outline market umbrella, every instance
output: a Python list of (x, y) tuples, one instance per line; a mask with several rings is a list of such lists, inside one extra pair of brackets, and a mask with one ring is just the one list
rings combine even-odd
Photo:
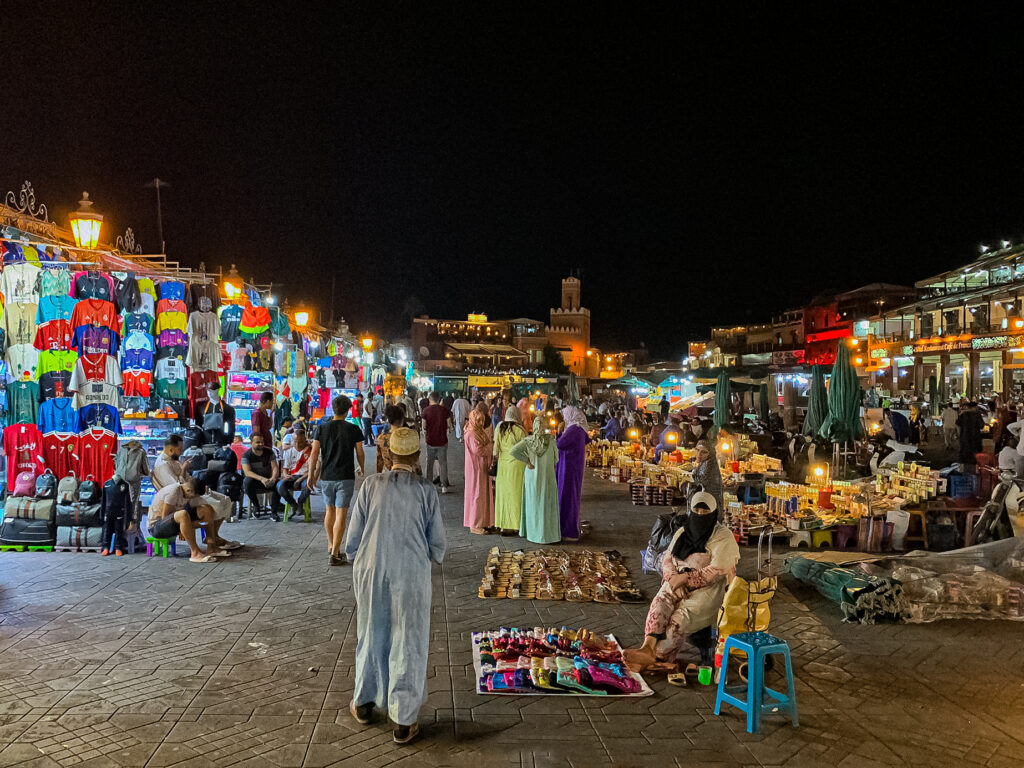
[(770, 419), (769, 392), (767, 383), (762, 383), (760, 386), (758, 397), (759, 412), (760, 418), (763, 422), (768, 423)]
[(817, 434), (824, 423), (829, 411), (829, 396), (825, 383), (825, 371), (823, 365), (813, 365), (812, 370), (811, 384), (808, 396), (808, 406), (803, 427), (803, 434), (813, 436)]
[(861, 388), (855, 369), (851, 363), (849, 349), (845, 343), (839, 342), (836, 358), (828, 391), (828, 414), (818, 433), (823, 437), (834, 443), (844, 443), (859, 438), (862, 434), (862, 424), (860, 416), (861, 396)]
[(719, 430), (728, 423), (731, 409), (731, 386), (728, 373), (724, 372), (719, 374), (715, 387), (715, 392), (712, 437), (716, 436)]
[(929, 376), (929, 400), (930, 410), (933, 416), (937, 416), (939, 412), (940, 402), (936, 375)]

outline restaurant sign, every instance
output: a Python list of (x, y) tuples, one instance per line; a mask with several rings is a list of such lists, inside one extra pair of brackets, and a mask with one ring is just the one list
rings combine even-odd
[(972, 349), (972, 339), (929, 339), (916, 342), (914, 346), (914, 351), (918, 353), (939, 352), (946, 352)]

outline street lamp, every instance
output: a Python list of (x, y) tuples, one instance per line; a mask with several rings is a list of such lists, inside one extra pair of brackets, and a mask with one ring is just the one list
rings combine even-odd
[(294, 318), (297, 326), (302, 327), (308, 325), (309, 319), (309, 312), (305, 311), (300, 311), (295, 313)]
[(361, 338), (361, 342), (363, 349), (368, 351), (372, 349), (373, 345), (373, 339), (369, 337)]
[(88, 192), (83, 192), (83, 197), (79, 202), (79, 210), (70, 215), (70, 221), (76, 245), (80, 248), (94, 250), (98, 243), (103, 216), (91, 210), (93, 202), (89, 200)]

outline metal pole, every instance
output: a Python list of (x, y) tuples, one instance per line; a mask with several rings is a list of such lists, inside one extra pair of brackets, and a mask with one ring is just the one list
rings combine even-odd
[(169, 183), (156, 177), (145, 185), (148, 188), (156, 188), (157, 217), (158, 237), (160, 244), (162, 254), (166, 254), (166, 249), (162, 229), (162, 216), (160, 191), (161, 187), (170, 187)]

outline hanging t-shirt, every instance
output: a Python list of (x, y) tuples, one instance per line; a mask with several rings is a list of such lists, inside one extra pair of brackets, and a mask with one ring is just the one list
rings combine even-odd
[(158, 291), (159, 299), (169, 299), (185, 301), (185, 287), (184, 283), (177, 281), (164, 281), (158, 284)]
[[(158, 389), (160, 381), (181, 381), (184, 387), (187, 383), (188, 374), (184, 364), (180, 359), (174, 358), (166, 358), (157, 361), (154, 370), (154, 375), (158, 382)], [(180, 396), (184, 398), (185, 394)]]
[(123, 347), (125, 350), (140, 349), (145, 349), (153, 353), (156, 348), (152, 336), (137, 331), (128, 335), (125, 340)]
[(121, 434), (121, 425), (119, 411), (109, 405), (95, 404), (78, 410), (77, 432), (81, 433), (94, 429), (101, 429), (114, 434)]
[(187, 348), (180, 345), (170, 345), (158, 348), (155, 358), (157, 361), (165, 359), (176, 359), (183, 362), (187, 354)]
[(219, 339), (219, 325), (217, 316), (212, 312), (197, 311), (192, 313), (188, 318), (187, 329), (190, 343), (200, 342), (207, 343), (217, 343)]
[(8, 410), (7, 414), (8, 424), (31, 424), (34, 428), (37, 420), (39, 398), (39, 384), (35, 381), (16, 380), (7, 385)]
[(4, 452), (7, 458), (7, 486), (9, 490), (14, 488), (17, 475), (23, 472), (31, 472), (37, 476), (43, 473), (45, 467), (42, 450), (42, 435), (34, 423), (21, 423), (4, 428), (3, 443)]
[(183, 332), (187, 329), (187, 315), (183, 312), (172, 311), (168, 312), (158, 313), (154, 329), (154, 333), (158, 334), (165, 330), (177, 330)]
[(153, 279), (140, 277), (137, 282), (140, 292), (143, 296), (149, 295), (155, 303), (157, 296), (155, 285)]
[(94, 479), (101, 484), (105, 483), (114, 473), (114, 465), (117, 442), (117, 437), (112, 433), (100, 428), (94, 428), (80, 435), (79, 442), (79, 451), (80, 479)]
[(116, 332), (119, 327), (117, 310), (112, 302), (99, 299), (80, 300), (74, 307), (71, 319), (72, 325), (76, 328), (89, 325), (105, 327)]
[(110, 354), (116, 354), (118, 346), (118, 335), (108, 328), (95, 326), (82, 326), (76, 328), (73, 343), (79, 354), (95, 354), (99, 353)]
[(25, 373), (29, 373), (29, 378), (34, 381), (38, 376), (38, 367), (40, 351), (31, 344), (17, 344), (7, 348), (6, 360), (11, 376), (15, 379), (22, 379)]
[(40, 268), (30, 263), (20, 263), (6, 264), (0, 277), (0, 291), (3, 295), (5, 304), (24, 303), (36, 304), (38, 300), (38, 294), (36, 290), (36, 281)]
[(79, 437), (77, 433), (66, 434), (54, 432), (42, 435), (43, 456), (45, 465), (59, 480), (73, 473), (78, 477), (79, 467)]
[(70, 383), (71, 391), (75, 392), (83, 388), (86, 382), (104, 382), (118, 386), (122, 384), (122, 376), (121, 371), (114, 356), (105, 354), (79, 356)]
[(78, 425), (78, 412), (70, 398), (66, 397), (48, 399), (39, 406), (37, 418), (37, 424), (44, 435), (52, 432), (69, 433), (76, 433), (80, 431)]
[(157, 344), (159, 347), (178, 346), (184, 347), (188, 345), (189, 341), (184, 331), (176, 329), (171, 330), (166, 329), (159, 332), (157, 339)]
[[(192, 306), (195, 310), (203, 312), (214, 311), (220, 306), (220, 297), (218, 288), (216, 284), (211, 282), (203, 284), (194, 283), (190, 286), (190, 290), (192, 299)], [(209, 300), (209, 305), (206, 305), (203, 301), (204, 298)]]
[(75, 275), (70, 293), (74, 297), (80, 299), (94, 299), (112, 302), (114, 298), (114, 284), (112, 278), (107, 274), (96, 271), (81, 271)]
[(119, 408), (121, 404), (121, 387), (104, 381), (87, 381), (79, 385), (77, 389), (72, 385), (68, 387), (75, 392), (75, 405), (79, 408), (100, 404)]
[(245, 335), (254, 336), (258, 335), (269, 329), (271, 319), (267, 308), (263, 307), (257, 307), (248, 302), (243, 309), (239, 327), (240, 332)]
[(36, 328), (37, 305), (32, 303), (7, 303), (4, 308), (3, 321), (3, 326), (6, 332), (7, 343), (11, 345), (18, 344), (32, 344), (35, 338)]
[(154, 317), (143, 312), (134, 312), (124, 315), (122, 327), (122, 335), (126, 337), (132, 333), (137, 331), (148, 335), (152, 332)]
[(71, 375), (71, 371), (59, 370), (61, 371), (53, 371), (40, 374), (38, 383), (39, 389), (39, 396), (41, 401), (46, 401), (53, 398), (68, 396)]
[(73, 346), (74, 338), (74, 331), (69, 321), (63, 320), (52, 320), (37, 327), (33, 345), (40, 350), (68, 350)]
[(70, 323), (78, 300), (66, 295), (44, 295), (39, 300), (36, 318), (37, 326), (53, 321), (65, 321)]
[(166, 312), (179, 312), (184, 314), (188, 314), (188, 308), (184, 301), (173, 299), (162, 299), (157, 302), (157, 316)]
[(153, 352), (146, 348), (133, 348), (129, 349), (124, 349), (122, 355), (122, 372), (131, 369), (139, 369), (148, 371), (152, 371), (154, 364), (154, 359)]
[(136, 312), (141, 304), (141, 294), (134, 272), (113, 272), (112, 276), (115, 282), (115, 295), (117, 307), (120, 312)]
[(123, 379), (123, 392), (126, 397), (140, 397), (149, 398), (152, 391), (152, 368), (125, 368), (122, 373)]
[(156, 299), (149, 293), (142, 293), (139, 309), (137, 311), (147, 314), (155, 318), (156, 314), (155, 305), (156, 307)]
[(244, 311), (242, 305), (228, 305), (221, 307), (219, 312), (220, 326), (220, 338), (222, 341), (229, 342), (237, 341), (240, 333), (239, 326)]
[(281, 337), (288, 336), (291, 331), (290, 325), (286, 313), (277, 307), (267, 309), (271, 319), (270, 328), (271, 333), (275, 336)]
[(49, 297), (63, 297), (70, 298), (69, 294), (71, 286), (71, 272), (65, 268), (46, 268), (40, 270), (36, 278), (36, 291), (42, 299)]
[(40, 353), (37, 368), (37, 374), (40, 378), (43, 374), (50, 372), (57, 371), (67, 372), (70, 375), (75, 369), (78, 357), (77, 353), (73, 351), (53, 351), (47, 350)]

